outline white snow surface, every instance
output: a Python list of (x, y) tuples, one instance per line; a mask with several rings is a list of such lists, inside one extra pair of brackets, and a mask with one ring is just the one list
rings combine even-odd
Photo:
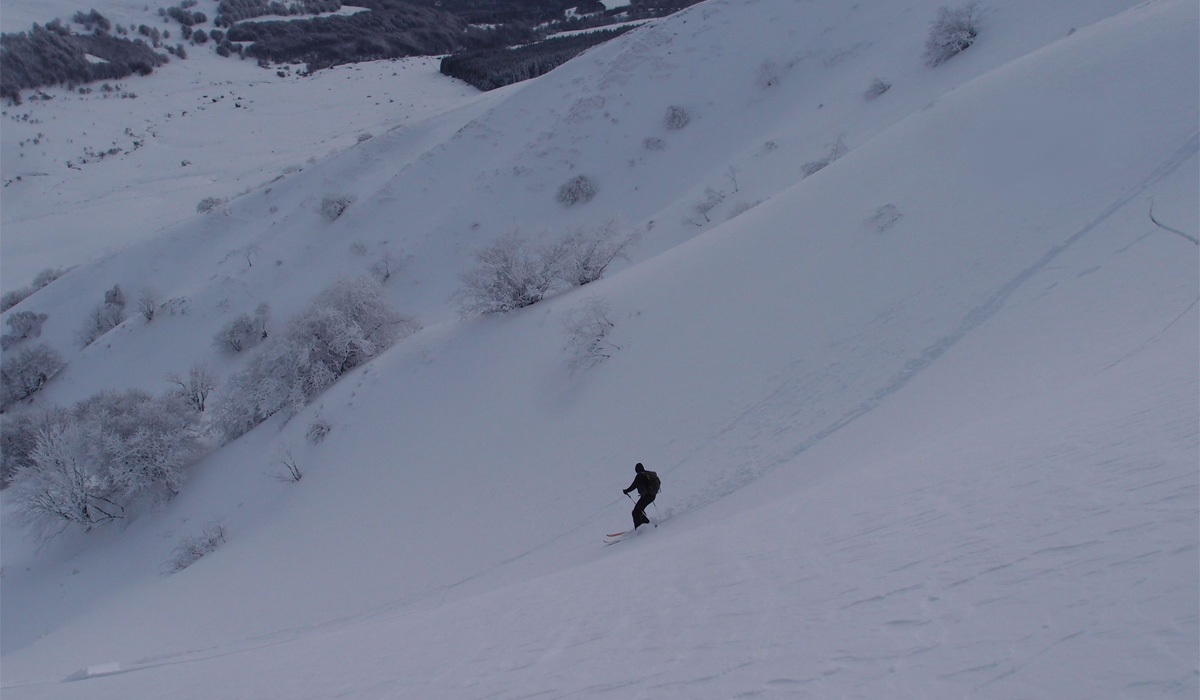
[[(343, 94), (385, 94), (395, 62), (347, 68), (301, 81), (268, 73), (238, 96), (269, 105), (227, 131), (205, 121), (195, 146), (226, 138), (261, 150), (205, 170), (222, 197), (248, 192), (205, 215), (173, 213), (162, 232), (143, 216), (177, 175), (137, 153), (105, 185), (130, 197), (120, 224), (139, 233), (67, 248), (85, 196), (64, 180), (59, 207), (4, 190), (4, 290), (22, 286), (44, 265), (80, 265), (13, 309), (49, 313), (42, 336), (70, 362), (37, 399), (66, 405), (103, 389), (165, 390), (164, 375), (207, 357), (226, 378), (246, 362), (214, 354), (210, 338), (223, 323), (266, 300), (283, 319), (336, 279), (359, 274), (387, 251), (405, 264), (386, 284), (391, 300), (425, 327), (342, 380), (289, 422), (276, 417), (196, 464), (180, 496), (112, 527), (64, 534), (39, 547), (3, 524), (0, 682), (4, 698), (1195, 698), (1200, 690), (1200, 328), (1197, 232), (1200, 228), (1200, 8), (1190, 0), (983, 3), (977, 43), (934, 69), (920, 55), (938, 2), (841, 3), (710, 0), (585, 53), (542, 78), (481, 96), (425, 70), (392, 90), (425, 90), (434, 106), (360, 108)], [(463, 321), (450, 300), (475, 249), (512, 230), (549, 239), (612, 220), (642, 239), (604, 279), (511, 314)], [(173, 301), (151, 323), (133, 317), (82, 351), (73, 340), (85, 314), (114, 283)], [(610, 307), (612, 357), (586, 370), (567, 367), (563, 321), (594, 296)], [(635, 461), (662, 476), (653, 528), (609, 547), (601, 536), (627, 527)], [(307, 146), (334, 154), (270, 182), (272, 143), (296, 159), (307, 133), (288, 108), (320, 107), (345, 133), (314, 131)], [(228, 542), (182, 572), (160, 573), (176, 544), (218, 520)], [(64, 90), (36, 107), (54, 144), (82, 122)], [(598, 186), (594, 200), (567, 209), (554, 200), (558, 186), (582, 173)], [(318, 210), (328, 194), (354, 198), (333, 223)], [(305, 473), (298, 483), (278, 480), (285, 447)], [(4, 181), (11, 179), (13, 109), (4, 125)], [(303, 437), (318, 416), (333, 428), (317, 446)], [(668, 106), (690, 113), (685, 129), (665, 128)], [(725, 195), (704, 217), (697, 208), (712, 189)], [(877, 77), (892, 87), (874, 98), (863, 94)], [(324, 100), (315, 86), (354, 83)], [(34, 224), (23, 205), (63, 222)]]

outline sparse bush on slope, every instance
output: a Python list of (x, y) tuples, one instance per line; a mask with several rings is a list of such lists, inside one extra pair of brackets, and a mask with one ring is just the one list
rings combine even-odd
[(122, 323), (125, 319), (126, 298), (123, 291), (119, 285), (115, 285), (112, 289), (106, 291), (104, 303), (94, 307), (87, 317), (83, 326), (77, 334), (81, 347), (86, 347), (106, 333)]
[(223, 526), (218, 522), (212, 522), (205, 526), (201, 535), (183, 538), (175, 548), (170, 559), (162, 567), (163, 572), (169, 574), (178, 572), (190, 566), (206, 555), (216, 550), (226, 541), (226, 534)]
[(569, 180), (560, 187), (556, 194), (556, 201), (568, 207), (576, 204), (587, 203), (596, 195), (597, 189), (594, 183), (585, 175), (579, 175)]
[(229, 354), (235, 354), (256, 346), (268, 336), (266, 325), (270, 317), (270, 308), (268, 304), (262, 303), (257, 308), (253, 316), (247, 312), (236, 317), (222, 327), (213, 338), (214, 347), (221, 352)]
[(339, 194), (335, 195), (331, 194), (324, 197), (322, 201), (320, 209), (322, 216), (331, 222), (340, 217), (354, 200), (352, 195)]
[(931, 26), (925, 46), (925, 62), (932, 67), (937, 66), (971, 46), (977, 35), (978, 5), (975, 1), (952, 10), (946, 7), (939, 8), (936, 17)]
[(664, 126), (669, 130), (675, 131), (685, 128), (690, 122), (691, 118), (689, 114), (684, 108), (677, 105), (670, 105), (667, 109), (664, 119)]

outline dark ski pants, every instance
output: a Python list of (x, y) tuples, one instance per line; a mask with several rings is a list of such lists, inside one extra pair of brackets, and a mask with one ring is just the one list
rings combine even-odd
[(645, 513), (645, 509), (655, 500), (656, 494), (646, 494), (640, 496), (633, 509), (632, 514), (635, 529), (643, 524), (649, 524), (649, 519)]

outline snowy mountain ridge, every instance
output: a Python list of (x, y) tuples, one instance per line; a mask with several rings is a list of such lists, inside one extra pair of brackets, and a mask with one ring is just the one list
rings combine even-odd
[[(66, 405), (104, 389), (162, 390), (162, 376), (208, 357), (226, 379), (247, 363), (213, 354), (211, 337), (228, 319), (265, 301), (284, 320), (337, 278), (358, 275), (387, 253), (403, 267), (384, 283), (390, 301), (425, 327), (345, 377), (289, 421), (274, 418), (200, 462), (178, 498), (121, 526), (67, 535), (35, 553), (4, 529), (4, 689), (15, 697), (584, 697), (1069, 697), (1194, 695), (1197, 685), (1197, 247), (1145, 215), (1186, 233), (1197, 231), (1197, 75), (1180, 60), (1196, 54), (1197, 8), (1187, 2), (1016, 3), (984, 8), (976, 44), (940, 66), (926, 67), (919, 52), (937, 4), (739, 3), (712, 0), (594, 50), (554, 72), (412, 126), (391, 130), (53, 282), (17, 307), (49, 313), (42, 335), (69, 363), (37, 399)], [(474, 250), (514, 230), (547, 240), (610, 221), (641, 238), (604, 278), (508, 315), (459, 320), (451, 298)], [(127, 321), (84, 350), (72, 346), (80, 314), (113, 286), (156, 289), (178, 312)], [(608, 549), (598, 539), (629, 519), (623, 489), (639, 460), (663, 476), (658, 529)], [(563, 325), (596, 299), (607, 312), (611, 356), (584, 370), (568, 366)], [(179, 541), (218, 520), (228, 541), (187, 569), (165, 577), (159, 570)], [(557, 188), (579, 174), (595, 183), (595, 197), (570, 207), (554, 201)], [(282, 454), (304, 469), (301, 482), (277, 481)], [(350, 200), (333, 222), (319, 211), (329, 195)], [(76, 684), (60, 681), (90, 665), (105, 671)], [(304, 436), (320, 420), (330, 429), (317, 445)]]

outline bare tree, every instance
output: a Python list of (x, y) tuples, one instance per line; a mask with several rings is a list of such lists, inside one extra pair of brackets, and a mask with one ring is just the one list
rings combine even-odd
[(181, 399), (197, 413), (201, 413), (205, 410), (207, 398), (217, 385), (217, 378), (206, 361), (201, 360), (193, 364), (185, 379), (176, 373), (171, 373), (166, 376), (166, 380), (174, 385), (171, 390), (172, 394)]

